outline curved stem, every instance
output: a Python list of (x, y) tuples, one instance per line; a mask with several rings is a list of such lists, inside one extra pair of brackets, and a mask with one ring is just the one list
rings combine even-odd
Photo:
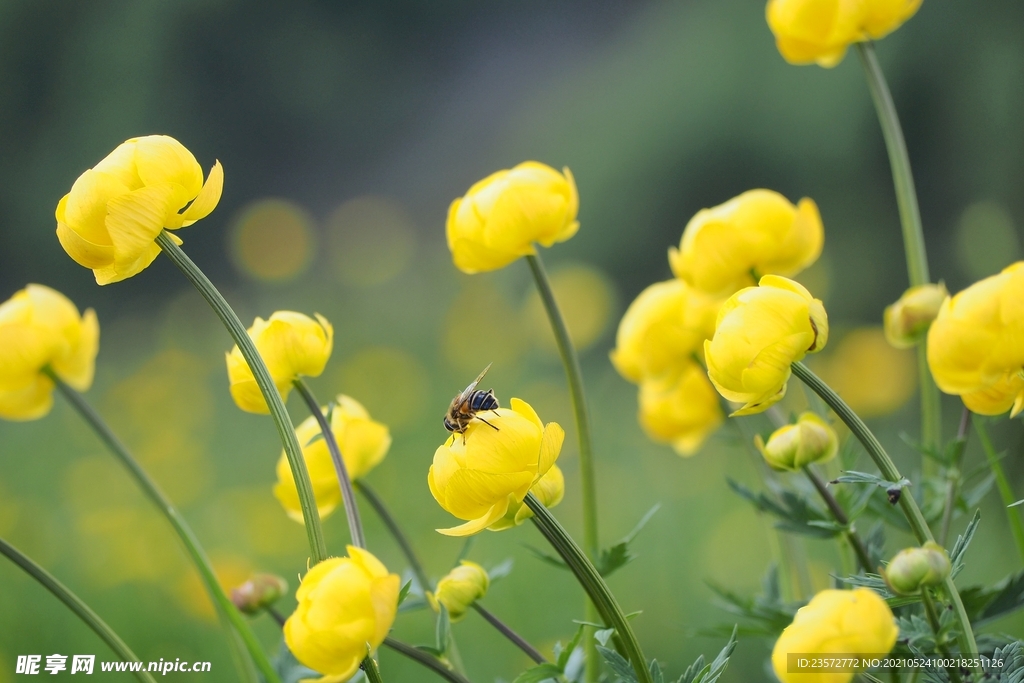
[(1012, 533), (1014, 537), (1020, 557), (1024, 560), (1024, 527), (1016, 507), (1010, 507), (1015, 501), (1015, 496), (1001, 464), (999, 455), (995, 452), (986, 428), (981, 420), (976, 420), (974, 424), (975, 431), (977, 432), (1001, 497)]
[(330, 453), (339, 482), (344, 506), (346, 512), (352, 545), (361, 548), (366, 548), (365, 535), (363, 531), (359, 510), (356, 502), (351, 480), (336, 438), (332, 429), (320, 407), (319, 403), (306, 383), (300, 378), (296, 378), (293, 383), (320, 427), (322, 435)]
[(424, 569), (410, 542), (386, 506), (383, 500), (363, 481), (357, 481), (352, 483), (355, 489), (361, 492), (384, 523), (405, 556), (416, 579), (420, 584), (421, 590), (426, 591), (430, 589), (431, 585)]
[(384, 645), (431, 670), (451, 683), (470, 683), (469, 679), (448, 667), (436, 657), (388, 636), (384, 641)]
[(247, 331), (222, 295), (193, 261), (172, 240), (164, 230), (156, 239), (157, 244), (195, 287), (219, 317), (246, 361), (266, 401), (278, 432), (296, 485), (313, 565), (325, 560), (328, 555), (317, 508), (308, 473), (291, 420), (273, 380), (264, 362)]
[(841, 506), (825, 483), (811, 467), (807, 466), (803, 470), (826, 504), (838, 524), (847, 528), (845, 535), (854, 551), (863, 570), (867, 573), (876, 571), (877, 567), (873, 567), (868, 551), (862, 540), (850, 524), (850, 520)]
[[(48, 572), (0, 537), (0, 552), (17, 565), (60, 600), (102, 639), (118, 656), (123, 662), (140, 662), (137, 656), (109, 626), (84, 602)], [(156, 683), (148, 673), (140, 670), (135, 672), (136, 678), (145, 683)]]
[(961, 466), (966, 446), (968, 432), (971, 422), (971, 412), (965, 405), (961, 418), (956, 438), (953, 443), (953, 451), (946, 469), (947, 489), (940, 529), (939, 544), (945, 546), (948, 539), (951, 523), (956, 504), (961, 475)]
[(368, 683), (383, 683), (383, 680), (376, 662), (371, 655), (367, 655), (361, 666)]
[(268, 681), (275, 682), (280, 680), (250, 626), (223, 590), (209, 560), (198, 539), (184, 518), (170, 500), (135, 459), (102, 418), (84, 399), (80, 394), (65, 383), (49, 367), (43, 370), (54, 383), (58, 390), (131, 475), (144, 493), (166, 518), (174, 529), (199, 573), (206, 589), (217, 608), (238, 633), (259, 670)]
[(644, 655), (628, 621), (603, 578), (583, 551), (542, 503), (532, 494), (528, 494), (524, 501), (534, 514), (533, 520), (535, 524), (573, 572), (587, 593), (606, 625), (614, 628), (617, 645), (630, 663), (640, 683), (653, 683)]
[[(578, 436), (583, 516), (583, 547), (592, 561), (599, 556), (600, 548), (596, 491), (596, 480), (589, 415), (586, 402), (579, 359), (538, 251), (526, 257), (539, 294), (549, 320), (567, 379)], [(601, 670), (595, 643), (589, 632), (584, 635), (585, 671), (587, 683), (596, 683)], [(584, 604), (587, 621), (594, 621), (596, 616), (594, 606), (589, 600)]]
[[(885, 478), (890, 481), (900, 481), (903, 477), (879, 441), (857, 414), (825, 383), (803, 364), (798, 362), (792, 365), (792, 372), (819, 395), (850, 429), (862, 444)], [(943, 584), (950, 598), (958, 622), (961, 653), (974, 653), (978, 651), (971, 625), (961, 598), (951, 577), (947, 577)], [(912, 494), (906, 493), (900, 497), (900, 505), (915, 537), (920, 544), (934, 540), (932, 533)]]
[(539, 651), (538, 651), (524, 639), (492, 613), (479, 604), (479, 602), (474, 602), (473, 607), (485, 620), (493, 626), (509, 640), (518, 647), (537, 664), (545, 663), (547, 661)]
[[(949, 648), (941, 638), (941, 622), (935, 605), (929, 593), (927, 588), (921, 588), (920, 595), (926, 616), (935, 637), (936, 644), (942, 654), (947, 658), (951, 658), (952, 654)], [(953, 683), (961, 683), (961, 678), (956, 666), (951, 666), (946, 669)]]

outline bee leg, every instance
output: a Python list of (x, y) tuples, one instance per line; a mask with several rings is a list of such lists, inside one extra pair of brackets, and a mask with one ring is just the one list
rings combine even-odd
[(477, 415), (476, 418), (485, 424), (486, 424), (496, 431), (500, 431), (500, 429)]

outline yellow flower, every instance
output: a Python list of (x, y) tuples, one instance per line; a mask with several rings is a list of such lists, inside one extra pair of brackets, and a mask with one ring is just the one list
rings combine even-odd
[(979, 281), (944, 302), (928, 333), (927, 353), (929, 366), (939, 388), (947, 393), (960, 395), (971, 410), (985, 415), (998, 415), (1012, 408), (1011, 416), (1016, 416), (1024, 406), (1024, 343), (1024, 296), (1024, 261), (1009, 266), (999, 274)]
[(951, 562), (944, 548), (933, 541), (928, 541), (921, 547), (908, 548), (900, 551), (890, 562), (883, 573), (886, 582), (895, 593), (902, 595), (917, 594), (923, 587), (940, 585), (949, 575), (951, 570)]
[(623, 377), (635, 383), (641, 383), (645, 378), (658, 376), (693, 362), (693, 357), (703, 352), (703, 341), (713, 335), (717, 313), (723, 301), (697, 291), (678, 278), (649, 286), (631, 303), (620, 323), (616, 339), (616, 347), (610, 355), (613, 364)]
[(813, 655), (817, 654), (852, 655), (866, 653), (889, 653), (896, 641), (899, 632), (893, 615), (887, 604), (878, 594), (865, 587), (847, 591), (830, 589), (819, 592), (809, 603), (798, 611), (793, 621), (783, 632), (776, 643), (772, 655), (773, 668), (781, 683), (849, 683), (855, 675), (851, 672), (795, 673), (788, 672), (788, 653)]
[(498, 171), (473, 185), (464, 197), (454, 200), (449, 209), (446, 228), (447, 240), (455, 265), (465, 273), (474, 273), (502, 268), (522, 256), (535, 253), (534, 241), (548, 247), (571, 238), (578, 229), (577, 215), (579, 202), (575, 181), (567, 167), (562, 174), (542, 163), (527, 161), (509, 170)]
[(754, 284), (755, 278), (768, 274), (793, 276), (816, 261), (821, 252), (824, 236), (822, 221), (816, 203), (805, 197), (795, 206), (776, 191), (755, 188), (715, 207), (699, 211), (689, 222), (684, 230), (679, 248), (669, 248), (669, 261), (674, 273), (695, 288), (716, 295), (728, 296), (740, 288)]
[(382, 643), (395, 620), (400, 584), (399, 575), (391, 574), (377, 558), (364, 549), (348, 546), (348, 557), (332, 558), (317, 564), (304, 577), (296, 593), (297, 608), (284, 625), (284, 638), (289, 649), (301, 663), (338, 681), (345, 681), (355, 673), (364, 657)]
[[(371, 419), (364, 406), (350, 396), (340, 395), (335, 400), (335, 405), (330, 418), (331, 427), (339, 446), (350, 479), (354, 481), (364, 476), (385, 457), (391, 444), (391, 437), (387, 426)], [(340, 486), (330, 453), (315, 417), (311, 415), (296, 428), (296, 433), (309, 474), (320, 517), (327, 517), (342, 501)], [(283, 451), (277, 465), (278, 482), (274, 485), (274, 493), (289, 516), (301, 523), (303, 518), (297, 491), (287, 458)], [(321, 413), (328, 414), (327, 408), (321, 408)]]
[[(565, 487), (564, 474), (557, 465), (553, 464), (549, 470), (531, 487), (530, 491), (546, 508), (552, 508), (559, 504), (563, 499)], [(518, 526), (534, 516), (532, 511), (524, 502), (510, 502), (508, 509), (503, 517), (488, 527), (489, 530), (498, 531)]]
[[(267, 320), (257, 317), (248, 332), (267, 367), (283, 400), (287, 398), (294, 380), (301, 376), (318, 376), (323, 370), (331, 354), (333, 346), (333, 326), (319, 313), (314, 320), (303, 314), (290, 311), (277, 311)], [(250, 369), (237, 345), (226, 356), (227, 367), (231, 394), (239, 408), (248, 412), (266, 414), (270, 412)]]
[(48, 365), (58, 377), (77, 390), (86, 391), (93, 381), (95, 358), (98, 352), (99, 330), (97, 318), (93, 310), (88, 308), (82, 316), (71, 301), (57, 291), (42, 285), (30, 284), (0, 305), (0, 418), (12, 420), (28, 420), (40, 418), (48, 413), (52, 405), (53, 381), (41, 371)]
[(723, 416), (718, 396), (708, 380), (706, 372), (693, 360), (664, 376), (644, 380), (639, 389), (639, 421), (645, 431), (652, 440), (671, 444), (678, 454), (688, 456), (697, 452), (705, 440), (722, 422)]
[(916, 286), (909, 289), (894, 303), (884, 310), (884, 328), (887, 341), (893, 346), (900, 349), (911, 348), (924, 338), (930, 325), (937, 315), (942, 304), (949, 294), (943, 283)]
[(78, 263), (93, 270), (97, 283), (103, 285), (129, 278), (147, 268), (161, 250), (154, 241), (164, 228), (172, 230), (188, 226), (209, 214), (219, 202), (223, 185), (223, 171), (219, 162), (215, 162), (204, 185), (202, 170), (192, 153), (176, 140), (167, 136), (156, 135), (130, 139), (123, 143), (91, 169), (84, 172), (75, 182), (70, 192), (61, 199), (56, 208), (57, 236), (65, 251)]
[(842, 60), (849, 45), (862, 40), (880, 39), (897, 28), (914, 14), (921, 4), (921, 0), (769, 0), (766, 9), (767, 23), (775, 36), (778, 50), (787, 61), (794, 64), (816, 63), (830, 69)]
[(838, 437), (834, 429), (815, 413), (806, 412), (800, 415), (796, 423), (783, 426), (772, 433), (766, 445), (760, 435), (755, 436), (755, 444), (766, 460), (774, 468), (780, 470), (798, 470), (814, 462), (822, 462), (832, 459), (838, 451)]
[(439, 611), (439, 604), (444, 605), (448, 612), (452, 622), (460, 621), (476, 601), (484, 597), (489, 587), (489, 577), (485, 569), (478, 564), (464, 559), (460, 565), (452, 570), (438, 582), (435, 593), (427, 593), (428, 599), (435, 611)]
[(783, 277), (767, 275), (760, 279), (760, 286), (742, 289), (728, 299), (719, 312), (714, 337), (704, 344), (709, 377), (721, 395), (730, 401), (744, 404), (733, 416), (761, 412), (784, 396), (793, 363), (799, 361), (808, 353), (816, 352), (825, 346), (828, 336), (827, 316), (821, 301), (816, 299), (801, 285)]
[(471, 422), (465, 434), (454, 434), (436, 450), (428, 475), (428, 484), (433, 497), (446, 511), (468, 522), (457, 527), (438, 530), (442, 535), (465, 536), (479, 532), (502, 519), (510, 508), (522, 502), (528, 492), (550, 470), (558, 456), (565, 433), (558, 424), (553, 422), (544, 425), (530, 405), (514, 397), (509, 408), (486, 412), (486, 418), (497, 430), (477, 420)]

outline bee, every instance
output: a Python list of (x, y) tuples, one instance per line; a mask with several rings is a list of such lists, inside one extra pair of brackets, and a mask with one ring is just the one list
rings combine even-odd
[(475, 419), (479, 420), (498, 432), (498, 427), (491, 424), (477, 414), (478, 412), (494, 410), (500, 407), (492, 389), (478, 391), (477, 386), (492, 365), (488, 365), (464, 390), (454, 397), (443, 420), (444, 426), (449, 432), (462, 434), (465, 444), (465, 433), (470, 423)]

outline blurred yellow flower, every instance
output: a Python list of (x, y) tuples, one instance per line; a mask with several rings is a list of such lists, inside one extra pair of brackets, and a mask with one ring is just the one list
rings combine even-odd
[(923, 587), (940, 585), (951, 573), (951, 561), (944, 548), (933, 541), (928, 541), (922, 546), (901, 550), (889, 563), (883, 573), (886, 582), (893, 591), (900, 595), (917, 594)]
[(761, 412), (784, 396), (793, 363), (802, 360), (806, 354), (820, 351), (826, 344), (829, 330), (826, 312), (820, 300), (816, 299), (800, 284), (783, 277), (768, 275), (761, 278), (759, 286), (742, 289), (727, 300), (719, 312), (714, 337), (704, 344), (709, 377), (721, 395), (730, 401), (744, 405), (732, 415), (743, 415)]
[(467, 560), (462, 560), (459, 566), (453, 569), (439, 581), (434, 593), (427, 593), (428, 599), (435, 611), (439, 611), (439, 605), (444, 605), (448, 612), (453, 623), (461, 620), (476, 601), (484, 597), (489, 587), (489, 577), (485, 569), (478, 564)]
[(103, 285), (122, 280), (141, 272), (154, 260), (160, 250), (154, 241), (164, 228), (172, 230), (189, 226), (210, 213), (220, 201), (223, 184), (223, 170), (219, 162), (215, 162), (204, 185), (202, 170), (192, 153), (172, 137), (154, 135), (130, 139), (120, 145), (94, 167), (84, 172), (75, 182), (70, 192), (61, 199), (56, 208), (57, 236), (65, 251), (78, 263), (93, 270), (97, 283)]
[(913, 353), (895, 348), (889, 344), (881, 327), (870, 326), (855, 329), (843, 335), (829, 352), (823, 355), (815, 366), (821, 376), (845, 401), (856, 412), (863, 417), (869, 417), (889, 414), (901, 407), (916, 391), (917, 366)]
[(400, 584), (400, 576), (390, 573), (376, 557), (364, 549), (347, 546), (348, 557), (331, 558), (316, 565), (304, 576), (296, 594), (297, 608), (284, 625), (284, 639), (289, 649), (301, 663), (328, 677), (332, 681), (347, 681), (357, 670), (362, 660), (382, 643), (395, 620)]
[[(564, 474), (557, 464), (553, 464), (549, 470), (531, 487), (530, 491), (546, 508), (553, 508), (563, 500), (565, 487)], [(488, 527), (489, 530), (498, 531), (520, 525), (529, 519), (533, 517), (533, 512), (525, 503), (514, 501), (509, 504), (508, 509), (503, 517)]]
[(630, 304), (619, 325), (615, 348), (610, 355), (612, 363), (623, 377), (632, 382), (640, 384), (645, 378), (656, 377), (693, 363), (694, 356), (702, 354), (704, 341), (713, 335), (718, 310), (723, 300), (703, 294), (681, 280), (674, 279), (649, 286)]
[[(391, 444), (391, 437), (387, 426), (371, 419), (365, 408), (357, 400), (345, 395), (338, 395), (330, 415), (331, 427), (340, 449), (350, 479), (354, 481), (364, 476), (385, 457)], [(340, 486), (330, 453), (315, 417), (311, 415), (298, 426), (295, 431), (307, 466), (320, 517), (327, 517), (342, 501)], [(274, 487), (274, 494), (291, 518), (302, 523), (303, 517), (297, 491), (288, 460), (283, 450), (276, 468), (278, 480)], [(329, 409), (321, 407), (321, 412), (327, 415)]]
[(1011, 416), (1016, 416), (1024, 407), (1024, 329), (1024, 260), (1005, 268), (1000, 274), (981, 280), (944, 302), (928, 334), (927, 353), (929, 366), (939, 388), (947, 393), (960, 395), (971, 410), (985, 415), (997, 415), (1011, 409)]
[(743, 193), (719, 206), (699, 211), (685, 227), (679, 248), (669, 248), (669, 262), (675, 275), (699, 290), (715, 295), (728, 296), (741, 287), (753, 285), (757, 278), (767, 274), (793, 276), (813, 263), (819, 256), (823, 247), (824, 231), (817, 205), (810, 198), (803, 198), (795, 206), (779, 193), (764, 189), (755, 189)]
[(502, 519), (510, 508), (522, 502), (529, 491), (553, 466), (559, 454), (564, 436), (562, 428), (554, 422), (544, 425), (531, 406), (520, 399), (512, 398), (509, 409), (499, 409), (486, 412), (486, 418), (497, 430), (477, 420), (472, 421), (464, 435), (454, 434), (436, 450), (428, 475), (428, 484), (433, 497), (446, 511), (468, 522), (457, 527), (437, 530), (444, 535), (465, 536), (479, 532)]
[[(333, 350), (333, 326), (322, 316), (315, 313), (316, 321), (301, 313), (289, 311), (277, 311), (267, 320), (257, 317), (248, 332), (265, 363), (283, 400), (287, 398), (294, 380), (301, 376), (318, 376), (322, 372)], [(226, 360), (231, 394), (239, 408), (248, 412), (265, 414), (269, 413), (269, 409), (249, 367), (237, 345), (226, 356)]]
[(943, 283), (914, 286), (907, 290), (897, 301), (886, 308), (884, 312), (884, 327), (886, 338), (891, 345), (900, 349), (911, 348), (924, 338), (930, 325), (937, 315), (942, 304), (949, 294)]
[(677, 369), (661, 376), (643, 380), (639, 390), (639, 421), (644, 430), (652, 440), (671, 444), (677, 453), (684, 456), (694, 455), (709, 435), (722, 423), (723, 415), (719, 399), (703, 368), (692, 360)]
[(575, 182), (568, 167), (561, 173), (539, 162), (527, 161), (509, 170), (498, 171), (473, 185), (464, 197), (454, 200), (449, 209), (446, 228), (447, 240), (456, 267), (469, 274), (502, 268), (520, 257), (535, 253), (535, 241), (546, 247), (570, 239), (578, 229), (577, 215), (579, 202)]
[(864, 40), (879, 39), (896, 29), (916, 12), (922, 0), (769, 0), (766, 9), (767, 23), (775, 36), (778, 50), (787, 61), (794, 64), (816, 63), (827, 68), (833, 67), (842, 60), (850, 44)]
[(93, 381), (95, 358), (98, 352), (99, 332), (98, 320), (93, 310), (88, 308), (82, 316), (71, 301), (57, 291), (43, 285), (29, 284), (0, 305), (0, 418), (12, 420), (28, 420), (40, 418), (48, 413), (52, 405), (53, 381), (41, 371), (48, 365), (58, 377), (78, 391), (86, 391)]
[(884, 600), (872, 590), (865, 588), (856, 588), (852, 590), (838, 590), (830, 589), (819, 592), (809, 603), (798, 611), (793, 621), (783, 632), (775, 644), (772, 654), (772, 663), (775, 674), (782, 683), (848, 683), (855, 677), (853, 672), (791, 673), (788, 666), (789, 653), (849, 655), (868, 653), (889, 653), (894, 646), (898, 635), (898, 629), (893, 614)]
[(779, 470), (798, 470), (814, 462), (822, 462), (832, 459), (837, 454), (839, 444), (837, 435), (833, 428), (815, 413), (806, 412), (801, 414), (795, 424), (784, 425), (771, 434), (766, 444), (759, 434), (755, 438), (755, 444), (770, 466)]

